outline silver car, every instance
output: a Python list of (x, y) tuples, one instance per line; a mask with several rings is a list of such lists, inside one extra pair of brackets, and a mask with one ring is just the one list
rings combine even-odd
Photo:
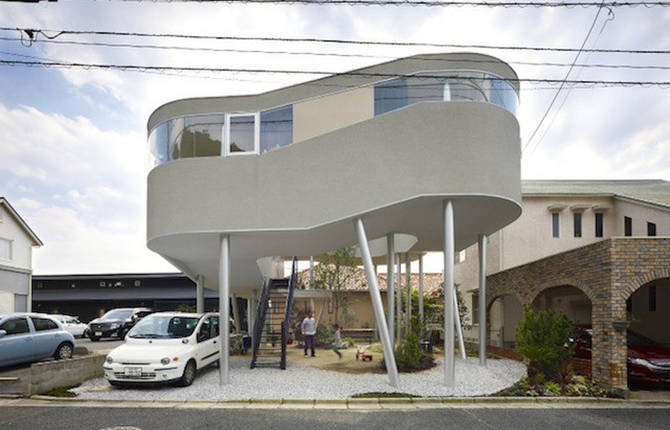
[(61, 324), (49, 315), (30, 313), (0, 313), (0, 367), (29, 362), (34, 362), (50, 357), (58, 359), (67, 359), (72, 357), (75, 343), (73, 336), (63, 328)]

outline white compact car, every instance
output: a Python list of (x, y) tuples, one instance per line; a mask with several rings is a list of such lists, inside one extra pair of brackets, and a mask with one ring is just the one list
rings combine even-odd
[(87, 328), (87, 324), (80, 322), (78, 318), (74, 316), (64, 315), (50, 315), (54, 318), (60, 322), (63, 326), (63, 328), (75, 337), (84, 337), (84, 333)]
[(219, 313), (196, 314), (192, 313), (161, 312), (152, 314), (141, 320), (128, 334), (123, 345), (119, 346), (109, 353), (103, 366), (105, 377), (111, 385), (127, 385), (141, 383), (176, 383), (184, 387), (192, 384), (198, 370), (217, 361), (219, 357)]

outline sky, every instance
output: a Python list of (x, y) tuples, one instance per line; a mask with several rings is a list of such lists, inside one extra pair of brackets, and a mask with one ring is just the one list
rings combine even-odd
[[(165, 74), (86, 69), (29, 68), (0, 66), (0, 196), (6, 197), (44, 242), (44, 246), (34, 250), (34, 274), (176, 271), (174, 267), (146, 248), (146, 176), (151, 167), (147, 142), (146, 119), (161, 104), (178, 98), (257, 93), (312, 79), (317, 75), (227, 73), (214, 75), (196, 72)], [(596, 16), (596, 8), (573, 8), (371, 7), (301, 5), (170, 3), (72, 0), (34, 4), (0, 2), (0, 27), (267, 37), (301, 37), (464, 44), (581, 47)], [(521, 176), (525, 179), (670, 179), (670, 88), (579, 88), (562, 90), (533, 142), (526, 144), (556, 93), (557, 87), (522, 83), (518, 113), (523, 151)], [(413, 54), (458, 51), (444, 48), (328, 45), (324, 44), (123, 38), (62, 35), (53, 40), (66, 40), (164, 44), (195, 47), (305, 51), (359, 54), (363, 57), (339, 57), (101, 47), (35, 42), (30, 46), (17, 40), (19, 31), (0, 31), (0, 60), (29, 60), (41, 59), (98, 63), (345, 71)], [(670, 8), (636, 7), (601, 11), (585, 44), (586, 48), (670, 50)], [(572, 63), (576, 53), (535, 52), (487, 49), (466, 49), (493, 55), (511, 64), (522, 78), (564, 79), (568, 68), (517, 64), (521, 62)], [(670, 81), (669, 70), (637, 70), (576, 67), (570, 79)], [(670, 65), (670, 55), (646, 55), (583, 53), (577, 62), (591, 64)], [(426, 257), (425, 271), (441, 271), (441, 256), (437, 253)]]

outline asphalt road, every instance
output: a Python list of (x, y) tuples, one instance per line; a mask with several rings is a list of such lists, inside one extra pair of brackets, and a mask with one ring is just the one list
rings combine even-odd
[(118, 429), (162, 430), (175, 429), (279, 429), (302, 430), (341, 429), (387, 430), (447, 428), (458, 429), (543, 429), (656, 429), (667, 428), (670, 424), (670, 409), (436, 409), (409, 411), (376, 411), (372, 412), (313, 410), (304, 411), (211, 409), (207, 410), (146, 408), (41, 407), (8, 407), (0, 407), (0, 428), (16, 430), (38, 429), (42, 430), (59, 429), (75, 430)]

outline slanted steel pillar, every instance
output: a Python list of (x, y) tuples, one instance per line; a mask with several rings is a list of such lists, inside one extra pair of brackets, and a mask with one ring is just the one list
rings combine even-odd
[(367, 238), (361, 218), (355, 218), (354, 223), (358, 238), (359, 245), (368, 283), (370, 295), (374, 310), (376, 326), (381, 339), (390, 386), (397, 387), (399, 382), (397, 368), (393, 350), (393, 345), (390, 340), (388, 327), (385, 320), (383, 306), (371, 257)]
[(443, 207), (443, 235), (444, 257), (444, 271), (443, 275), (444, 287), (444, 333), (445, 337), (444, 342), (444, 371), (445, 385), (450, 388), (455, 386), (454, 333), (454, 257), (454, 220), (453, 205), (451, 201), (445, 201)]
[(220, 385), (226, 385), (230, 383), (229, 366), (229, 323), (230, 311), (229, 307), (230, 291), (230, 272), (231, 268), (230, 247), (230, 236), (223, 233), (220, 237), (219, 279), (219, 323), (220, 327), (219, 338), (219, 379)]
[(423, 253), (419, 257), (419, 287), (418, 298), (419, 316), (420, 324), (423, 328), (425, 322), (424, 319), (424, 313), (423, 290), (423, 279), (424, 275), (423, 270)]
[[(310, 257), (309, 264), (310, 262), (309, 271), (309, 289), (313, 289), (314, 287), (314, 258), (315, 257), (311, 256)], [(310, 297), (310, 310), (314, 315), (315, 306), (314, 299)]]
[(454, 288), (453, 300), (454, 302), (454, 322), (456, 326), (458, 339), (459, 343), (459, 349), (461, 358), (464, 360), (466, 359), (466, 355), (464, 343), (463, 336), (462, 328), (460, 320), (460, 312), (458, 308), (458, 302), (457, 298), (456, 289)]
[(479, 291), (478, 295), (479, 317), (479, 364), (482, 366), (486, 366), (486, 345), (487, 341), (486, 334), (486, 246), (487, 236), (481, 233), (478, 237), (479, 271)]
[(407, 293), (406, 301), (405, 320), (406, 332), (408, 333), (411, 329), (411, 267), (410, 256), (409, 252), (405, 252), (406, 288)]
[(204, 313), (204, 277), (201, 275), (196, 275), (196, 313)]
[(255, 345), (255, 330), (256, 312), (258, 304), (258, 294), (256, 289), (253, 289), (251, 295), (251, 308), (250, 314), (249, 325), (250, 335), (252, 339), (252, 345)]
[(387, 270), (387, 322), (389, 330), (389, 335), (391, 344), (395, 344), (395, 314), (394, 310), (395, 306), (395, 293), (394, 270), (394, 255), (395, 251), (394, 240), (394, 233), (387, 233), (387, 254), (386, 258)]

